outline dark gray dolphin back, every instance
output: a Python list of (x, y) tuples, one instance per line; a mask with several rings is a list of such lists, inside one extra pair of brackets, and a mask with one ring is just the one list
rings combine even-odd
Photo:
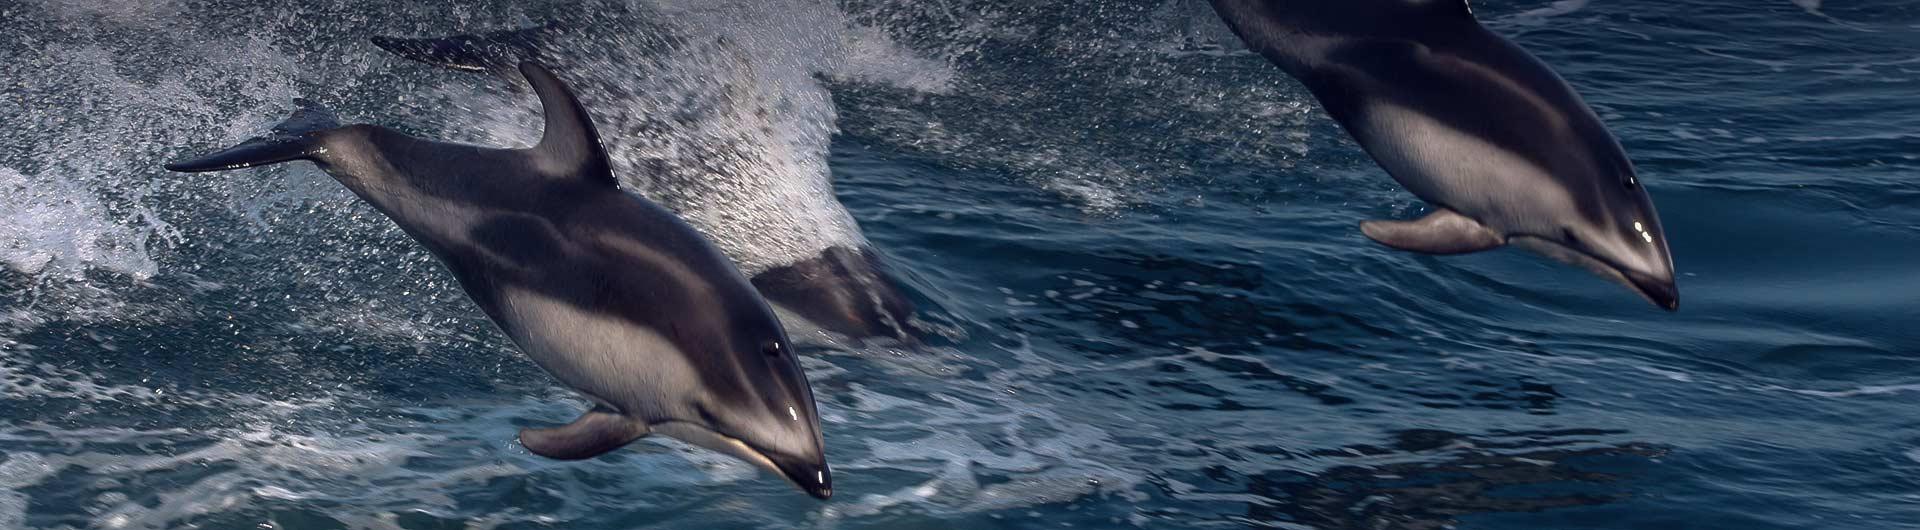
[(1276, 46), (1303, 37), (1319, 35), (1346, 38), (1377, 36), (1389, 38), (1404, 38), (1411, 35), (1458, 30), (1463, 25), (1477, 25), (1465, 0), (1210, 0), (1216, 10), (1251, 48), (1275, 59)]

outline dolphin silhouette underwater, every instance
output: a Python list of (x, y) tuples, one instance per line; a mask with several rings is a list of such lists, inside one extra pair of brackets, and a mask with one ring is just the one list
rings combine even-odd
[(1540, 60), (1478, 23), (1465, 0), (1210, 0), (1216, 11), (1245, 43), (1306, 86), (1327, 112), (1403, 187), (1433, 207), (1432, 213), (1413, 221), (1362, 221), (1364, 235), (1391, 248), (1431, 254), (1472, 253), (1511, 244), (1585, 268), (1627, 286), (1662, 309), (1677, 310), (1678, 295), (1668, 243), (1655, 208), (1619, 142), (1569, 85)]
[[(775, 200), (761, 189), (745, 197), (710, 185), (721, 180), (735, 187), (777, 187), (781, 182), (764, 182), (762, 177), (805, 178), (786, 175), (760, 175), (771, 161), (758, 158), (745, 149), (731, 148), (702, 157), (702, 147), (683, 142), (670, 149), (681, 157), (657, 164), (662, 170), (633, 175), (651, 179), (640, 187), (666, 191), (652, 198), (680, 213), (716, 206), (750, 214), (730, 217), (762, 219), (746, 230), (692, 215), (687, 218), (701, 230), (718, 235), (735, 232), (729, 239), (778, 238), (782, 247), (805, 246), (803, 254), (749, 272), (751, 281), (792, 327), (824, 330), (854, 340), (889, 338), (914, 345), (921, 334), (910, 322), (918, 307), (880, 255), (867, 243), (826, 182), (822, 192), (794, 195)], [(586, 94), (607, 100), (601, 108), (614, 115), (615, 130), (610, 137), (617, 155), (626, 149), (628, 160), (649, 158), (632, 154), (645, 150), (634, 145), (664, 118), (685, 119), (679, 116), (653, 118), (633, 113), (636, 79), (622, 78), (634, 65), (616, 62), (638, 58), (610, 58), (608, 54), (642, 55), (647, 42), (666, 47), (686, 45), (661, 26), (638, 30), (648, 37), (620, 40), (612, 50), (587, 43), (579, 31), (556, 22), (540, 26), (468, 35), (417, 38), (373, 37), (371, 43), (402, 58), (457, 70), (490, 73), (514, 85), (518, 80), (512, 69), (522, 60), (534, 59), (563, 68), (576, 63), (593, 78)], [(822, 213), (815, 216), (750, 215), (759, 208)], [(739, 262), (755, 261), (751, 249), (724, 248)], [(817, 241), (814, 232), (845, 232), (839, 240)], [(737, 126), (765, 128), (764, 118)]]
[(299, 160), (312, 161), (394, 222), (446, 266), (469, 297), (537, 364), (594, 403), (593, 408), (563, 427), (520, 430), (520, 441), (532, 453), (556, 459), (582, 459), (604, 454), (654, 432), (734, 456), (785, 477), (811, 495), (825, 500), (832, 491), (815, 402), (780, 321), (730, 260), (711, 243), (669, 211), (620, 189), (590, 118), (567, 87), (542, 66), (529, 62), (517, 68), (537, 93), (544, 113), (544, 133), (536, 146), (524, 149), (498, 149), (422, 140), (374, 124), (339, 126), (327, 112), (307, 105), (270, 134), (207, 156), (166, 165), (169, 170), (187, 172), (221, 171)]

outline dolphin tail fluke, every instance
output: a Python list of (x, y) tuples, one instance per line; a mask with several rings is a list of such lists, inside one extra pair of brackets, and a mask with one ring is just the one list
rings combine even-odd
[(1493, 249), (1506, 244), (1503, 237), (1472, 219), (1451, 210), (1442, 208), (1415, 221), (1366, 221), (1361, 223), (1362, 232), (1368, 237), (1380, 243), (1397, 249), (1430, 254), (1461, 254)]
[(248, 140), (228, 149), (193, 159), (166, 164), (165, 169), (181, 172), (202, 172), (238, 169), (312, 158), (321, 152), (318, 133), (338, 128), (339, 124), (333, 114), (309, 100), (296, 98), (295, 102), (299, 107), (291, 116), (274, 127), (268, 134)]
[(406, 59), (465, 71), (488, 72), (510, 81), (518, 81), (517, 67), (520, 62), (537, 59), (539, 46), (555, 28), (554, 24), (536, 27), (477, 34), (435, 38), (405, 38), (376, 36), (371, 39), (374, 45)]

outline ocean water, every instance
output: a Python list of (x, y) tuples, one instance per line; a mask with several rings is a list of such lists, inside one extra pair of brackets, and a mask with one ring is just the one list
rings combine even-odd
[[(1427, 258), (1369, 243), (1355, 223), (1423, 212), (1286, 75), (1239, 47), (1201, 1), (643, 0), (592, 3), (167, 0), (0, 0), (0, 522), (0, 528), (683, 528), (1920, 529), (1920, 36), (1920, 3), (1889, 0), (1491, 0), (1472, 4), (1482, 21), (1542, 57), (1578, 88), (1623, 141), (1663, 216), (1679, 275), (1681, 311), (1669, 314), (1596, 277), (1516, 250)], [(238, 142), (267, 128), (300, 97), (423, 136), (510, 145), (538, 135), (535, 102), (484, 75), (439, 70), (388, 56), (365, 39), (496, 30), (556, 21), (566, 22), (593, 61), (561, 74), (602, 86), (588, 104), (611, 120), (659, 121), (609, 141), (632, 186), (683, 212), (747, 268), (783, 265), (821, 245), (871, 243), (921, 304), (925, 346), (857, 345), (798, 329), (823, 420), (837, 495), (822, 503), (743, 463), (673, 442), (649, 440), (589, 462), (557, 462), (530, 455), (513, 440), (518, 427), (567, 422), (585, 405), (520, 355), (466, 299), (439, 265), (378, 214), (309, 165), (191, 176), (161, 171), (160, 163)]]

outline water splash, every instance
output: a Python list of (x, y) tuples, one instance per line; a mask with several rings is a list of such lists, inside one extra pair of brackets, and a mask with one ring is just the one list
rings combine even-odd
[[(882, 85), (934, 95), (950, 89), (954, 73), (944, 62), (921, 57), (879, 31), (856, 24), (835, 7), (811, 2), (671, 2), (591, 9), (592, 16), (570, 16), (549, 22), (560, 29), (549, 33), (540, 56), (573, 81), (603, 132), (617, 174), (628, 187), (676, 212), (716, 242), (748, 275), (815, 257), (828, 247), (862, 247), (866, 242), (856, 223), (836, 198), (825, 159), (839, 116), (821, 78)], [(478, 129), (481, 143), (518, 144), (537, 135), (539, 119), (522, 99), (501, 95), (498, 80), (470, 80), (469, 89), (440, 91), (449, 108), (471, 110), (470, 117), (442, 116), (444, 129)], [(503, 29), (497, 23), (464, 30), (449, 28), (439, 33), (482, 32)], [(481, 109), (517, 108), (507, 115)]]
[(0, 261), (19, 272), (31, 275), (46, 273), (75, 276), (90, 268), (96, 267), (142, 279), (149, 278), (158, 272), (158, 266), (146, 251), (151, 231), (121, 224), (101, 217), (107, 210), (98, 196), (71, 181), (30, 177), (10, 168), (0, 167)]

